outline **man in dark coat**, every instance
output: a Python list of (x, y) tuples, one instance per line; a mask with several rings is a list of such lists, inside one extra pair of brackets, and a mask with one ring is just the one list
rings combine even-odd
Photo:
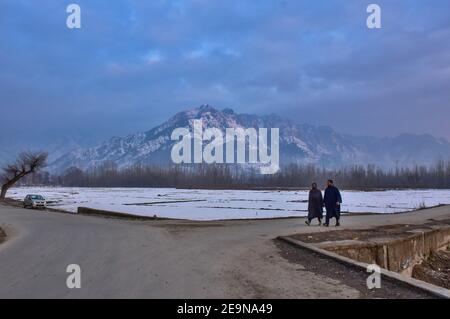
[(327, 180), (327, 187), (325, 191), (324, 199), (324, 203), (326, 210), (326, 221), (324, 226), (329, 227), (329, 220), (334, 217), (336, 220), (336, 226), (340, 226), (340, 210), (342, 199), (340, 192), (337, 187), (335, 187), (332, 180)]
[(322, 192), (317, 188), (317, 184), (313, 182), (312, 187), (312, 188), (309, 193), (308, 208), (308, 219), (305, 223), (309, 226), (310, 226), (312, 220), (316, 218), (318, 218), (319, 224), (320, 226), (323, 218), (323, 201)]

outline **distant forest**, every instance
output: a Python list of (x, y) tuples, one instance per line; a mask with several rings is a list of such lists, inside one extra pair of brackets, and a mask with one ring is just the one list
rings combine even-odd
[(118, 169), (114, 163), (108, 162), (97, 168), (87, 171), (83, 171), (77, 168), (70, 168), (60, 175), (54, 176), (44, 172), (30, 176), (23, 181), (21, 185), (46, 185), (76, 187), (164, 187), (187, 188), (230, 189), (284, 188), (308, 188), (312, 182), (317, 182), (320, 188), (323, 188), (327, 179), (333, 179), (338, 187), (345, 189), (370, 190), (379, 189), (425, 188), (450, 189), (450, 162), (441, 160), (431, 167), (419, 166), (407, 168), (399, 168), (388, 170), (384, 170), (371, 165), (365, 166), (354, 166), (333, 170), (321, 168), (310, 165), (297, 165), (293, 164), (282, 168), (276, 175), (260, 175), (258, 169), (242, 169), (235, 165), (192, 165), (164, 167), (137, 165), (123, 169)]

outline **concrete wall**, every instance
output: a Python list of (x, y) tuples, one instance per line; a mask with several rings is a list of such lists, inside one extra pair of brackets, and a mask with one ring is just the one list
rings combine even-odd
[(385, 238), (373, 240), (366, 242), (347, 241), (340, 244), (335, 242), (333, 244), (329, 243), (324, 243), (318, 246), (324, 249), (331, 251), (343, 256), (359, 261), (370, 264), (376, 264), (386, 269), (407, 275), (411, 275), (413, 267), (421, 262), (426, 258), (430, 256), (431, 252), (447, 248), (450, 244), (450, 226), (434, 226), (430, 229), (417, 229), (407, 232), (407, 237), (395, 238)]

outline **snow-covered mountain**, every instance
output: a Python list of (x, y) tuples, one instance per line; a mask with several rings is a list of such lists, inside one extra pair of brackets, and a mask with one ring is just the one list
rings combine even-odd
[(245, 114), (236, 114), (230, 109), (218, 110), (208, 105), (204, 105), (177, 114), (164, 123), (146, 132), (138, 133), (122, 137), (114, 137), (98, 146), (86, 149), (77, 149), (61, 156), (50, 164), (49, 171), (60, 172), (70, 167), (77, 167), (83, 169), (92, 168), (108, 161), (114, 162), (120, 167), (126, 167), (137, 163), (146, 164), (169, 165), (171, 162), (170, 151), (175, 142), (171, 140), (171, 135), (174, 129), (182, 127), (191, 128), (192, 120), (197, 119), (202, 119), (204, 128), (219, 128), (224, 132), (226, 128), (280, 128), (280, 165), (284, 166), (290, 163), (309, 164), (333, 168), (357, 164), (365, 165), (372, 164), (385, 168), (397, 166), (409, 166), (414, 164), (429, 165), (433, 164), (439, 159), (450, 159), (450, 143), (443, 139), (438, 139), (429, 135), (412, 135), (406, 134), (391, 138), (357, 137), (340, 134), (328, 127), (318, 127), (306, 124), (299, 125), (275, 115), (261, 116)]

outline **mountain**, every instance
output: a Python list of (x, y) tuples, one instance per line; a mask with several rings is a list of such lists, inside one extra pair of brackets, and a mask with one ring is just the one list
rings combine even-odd
[(218, 110), (208, 105), (204, 105), (177, 114), (164, 123), (146, 132), (132, 134), (125, 137), (114, 137), (98, 146), (86, 149), (76, 149), (61, 156), (50, 164), (49, 171), (60, 172), (70, 167), (77, 167), (83, 169), (93, 168), (109, 161), (115, 162), (120, 167), (126, 167), (137, 163), (167, 165), (171, 163), (170, 153), (175, 141), (171, 141), (171, 135), (174, 129), (182, 127), (191, 128), (192, 119), (203, 119), (203, 128), (219, 128), (224, 132), (226, 128), (280, 128), (280, 166), (286, 165), (290, 163), (309, 164), (333, 168), (357, 164), (365, 165), (372, 164), (385, 168), (400, 166), (410, 166), (415, 164), (426, 165), (432, 165), (439, 159), (450, 159), (450, 143), (444, 139), (440, 139), (427, 135), (418, 135), (404, 134), (396, 137), (388, 138), (363, 137), (340, 134), (328, 127), (318, 127), (306, 124), (299, 125), (275, 115), (260, 116), (247, 114), (237, 114), (230, 109)]

